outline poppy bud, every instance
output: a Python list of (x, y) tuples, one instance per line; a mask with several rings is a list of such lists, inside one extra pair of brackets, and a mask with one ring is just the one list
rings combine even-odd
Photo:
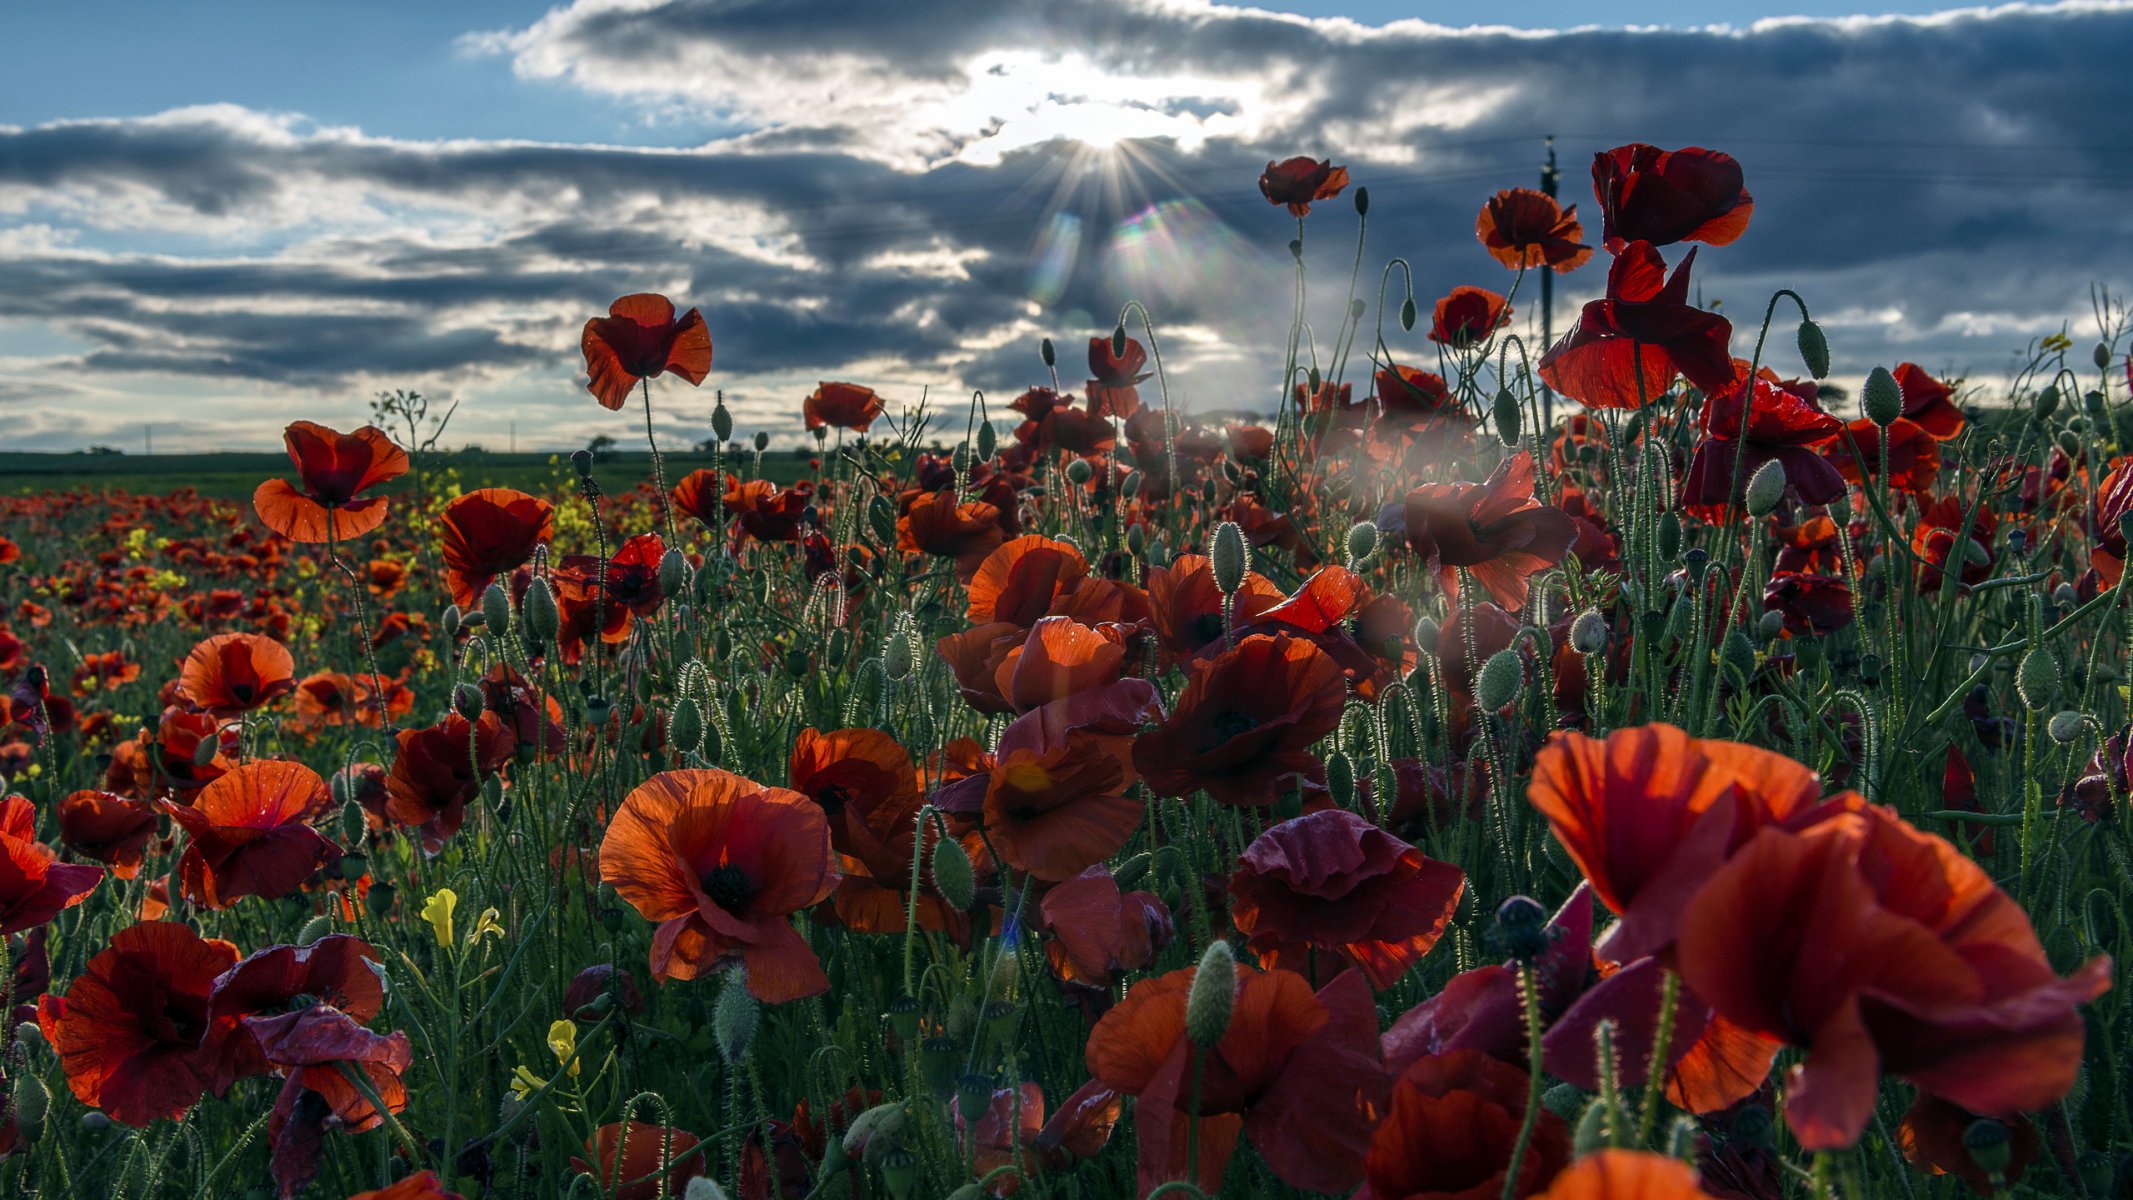
[(967, 853), (960, 843), (951, 838), (942, 837), (936, 842), (931, 857), (931, 871), (935, 888), (952, 907), (959, 911), (967, 911), (974, 901), (974, 876), (971, 862)]
[(1413, 298), (1410, 296), (1404, 300), (1399, 313), (1399, 321), (1403, 331), (1412, 332), (1417, 320), (1417, 306)]
[(916, 665), (916, 650), (911, 636), (908, 631), (900, 629), (888, 639), (883, 655), (883, 668), (888, 677), (893, 681), (901, 682), (911, 675)]
[(1531, 965), (1547, 948), (1549, 937), (1547, 928), (1548, 916), (1546, 909), (1530, 897), (1518, 895), (1506, 900), (1498, 907), (1490, 937), (1499, 951), (1523, 964)]
[(2032, 712), (2040, 711), (2047, 705), (2060, 684), (2061, 675), (2058, 663), (2044, 647), (2035, 647), (2025, 654), (2018, 667), (2016, 681), (2018, 694), (2024, 706)]
[(1865, 415), (1877, 426), (1886, 428), (1903, 414), (1903, 398), (1900, 386), (1886, 367), (1875, 367), (1864, 384), (1862, 407)]
[(2057, 443), (2060, 450), (2070, 457), (2077, 457), (2081, 451), (2081, 440), (2073, 430), (2061, 430), (2057, 436)]
[(1234, 521), (1225, 521), (1216, 530), (1212, 541), (1210, 557), (1213, 577), (1219, 592), (1226, 597), (1233, 595), (1239, 590), (1249, 569), (1249, 550), (1241, 529)]
[(1758, 622), (1758, 636), (1766, 642), (1777, 638), (1783, 629), (1783, 612), (1772, 610), (1762, 614)]
[(24, 1071), (17, 1080), (12, 1094), (12, 1113), (25, 1135), (33, 1137), (38, 1133), (49, 1110), (50, 1093), (34, 1073)]
[(975, 1181), (964, 1185), (948, 1195), (948, 1200), (982, 1200), (984, 1192), (981, 1186)]
[(511, 608), (509, 595), (502, 586), (492, 582), (483, 593), (481, 605), (485, 627), (499, 635), (510, 628)]
[(1201, 957), (1188, 994), (1186, 1013), (1187, 1035), (1195, 1045), (1204, 1048), (1213, 1046), (1221, 1040), (1230, 1025), (1237, 987), (1234, 952), (1226, 941), (1218, 939), (1210, 944)]
[(193, 765), (203, 767), (212, 763), (220, 748), (219, 736), (209, 736), (197, 742), (192, 755)]
[(454, 604), (446, 607), (441, 619), (441, 625), (447, 639), (456, 639), (462, 624), (462, 615), (458, 605)]
[(453, 709), (456, 713), (470, 722), (479, 720), (484, 708), (484, 702), (479, 688), (470, 683), (460, 682), (454, 686), (451, 703)]
[(1752, 642), (1744, 632), (1737, 630), (1728, 635), (1721, 649), (1721, 660), (1724, 670), (1735, 678), (1736, 686), (1744, 686), (1754, 675), (1757, 665), (1757, 653)]
[(733, 432), (733, 417), (720, 396), (711, 418), (712, 431), (717, 442), (724, 443), (731, 441)]
[(689, 1180), (683, 1192), (683, 1200), (729, 1200), (728, 1193), (708, 1176), (696, 1175)]
[(2074, 742), (2079, 738), (2090, 719), (2086, 714), (2071, 709), (2054, 714), (2048, 723), (2047, 728), (2050, 737), (2057, 744), (2066, 745)]
[(1291, 254), (1293, 259), (1301, 261), (1303, 246), (1301, 239), (1291, 239), (1287, 246)]
[(1325, 758), (1324, 763), (1327, 788), (1335, 804), (1344, 809), (1353, 808), (1357, 793), (1354, 761), (1344, 752), (1336, 751)]
[(1493, 410), (1494, 424), (1499, 438), (1506, 447), (1514, 447), (1518, 444), (1521, 432), (1521, 410), (1514, 394), (1508, 389), (1502, 389), (1496, 394)]
[[(1573, 1147), (1574, 1156), (1582, 1157), (1610, 1148), (1610, 1130), (1623, 1127), (1629, 1123), (1629, 1118), (1618, 1103), (1610, 1103), (1605, 1097), (1595, 1097), (1584, 1111), (1575, 1128)], [(1601, 1027), (1611, 1028), (1611, 1022), (1602, 1022)]]
[(1349, 314), (1351, 319), (1359, 322), (1367, 308), (1366, 302), (1359, 298), (1350, 301)]
[(1378, 546), (1379, 534), (1375, 525), (1368, 521), (1355, 523), (1346, 534), (1346, 548), (1351, 568), (1370, 558)]
[(1122, 322), (1115, 327), (1111, 340), (1111, 349), (1113, 357), (1121, 357), (1125, 355), (1128, 341), (1127, 334)]
[[(758, 430), (753, 437), (753, 445), (756, 452), (760, 453), (768, 449), (769, 437), (767, 431)], [(822, 429), (818, 427), (818, 435)]]
[(295, 944), (299, 946), (309, 946), (332, 932), (332, 920), (330, 916), (322, 914), (308, 920), (298, 933)]
[(103, 1112), (97, 1111), (90, 1111), (83, 1114), (80, 1120), (82, 1128), (94, 1132), (101, 1132), (110, 1128), (112, 1124), (111, 1118)]
[(1797, 339), (1799, 352), (1812, 377), (1818, 380), (1826, 377), (1830, 368), (1830, 352), (1826, 338), (1819, 325), (1810, 319), (1803, 319), (1799, 326)]
[(1056, 352), (1051, 338), (1047, 337), (1040, 340), (1040, 357), (1043, 363), (1048, 368), (1056, 367)]
[(1358, 186), (1353, 193), (1353, 202), (1358, 216), (1367, 216), (1369, 205), (1369, 193), (1367, 187)]
[(1524, 664), (1514, 649), (1496, 651), (1483, 665), (1475, 685), (1475, 697), (1480, 709), (1491, 712), (1499, 711), (1516, 700), (1524, 685)]
[(1657, 546), (1661, 559), (1666, 560), (1674, 559), (1680, 554), (1681, 527), (1678, 515), (1671, 509), (1660, 515), (1657, 539)]
[(1093, 468), (1086, 459), (1076, 458), (1068, 464), (1066, 474), (1069, 482), (1074, 486), (1079, 487), (1087, 485), (1093, 477)]
[(2062, 398), (2055, 384), (2046, 387), (2038, 396), (2036, 407), (2036, 415), (2039, 420), (2050, 418), (2056, 411)]
[(594, 459), (592, 454), (589, 450), (581, 449), (571, 453), (570, 461), (575, 473), (583, 480), (590, 480)]
[(877, 541), (885, 545), (895, 543), (897, 536), (897, 517), (894, 507), (886, 497), (876, 494), (868, 501), (867, 510), (868, 524)]
[(1597, 608), (1587, 608), (1573, 621), (1569, 633), (1569, 643), (1576, 652), (1583, 655), (1592, 655), (1604, 652), (1610, 643), (1611, 632), (1604, 616)]
[(669, 741), (675, 750), (686, 753), (695, 751), (701, 743), (704, 729), (704, 717), (700, 706), (692, 699), (686, 697), (677, 701), (672, 708), (668, 727)]
[(2112, 355), (2110, 346), (2103, 342), (2099, 342), (2092, 348), (2092, 361), (2098, 370), (2108, 369)]
[(979, 424), (976, 435), (977, 454), (981, 460), (991, 460), (997, 451), (997, 432), (989, 419)]
[(669, 596), (681, 594), (685, 590), (690, 565), (686, 556), (680, 549), (669, 549), (662, 557), (659, 568), (658, 577), (662, 592)]
[(1144, 555), (1147, 540), (1144, 528), (1139, 525), (1133, 525), (1126, 531), (1126, 547), (1129, 553), (1136, 557), (1140, 557)]
[(1412, 637), (1418, 648), (1424, 652), (1433, 653), (1437, 650), (1442, 628), (1437, 621), (1432, 618), (1425, 616), (1417, 619), (1412, 630)]
[(1744, 491), (1744, 504), (1750, 516), (1759, 518), (1774, 510), (1782, 499), (1788, 482), (1781, 460), (1773, 458), (1757, 468), (1750, 478)]
[(552, 642), (559, 632), (560, 617), (554, 592), (545, 577), (537, 575), (532, 578), (522, 603), (522, 614), (526, 628), (543, 644)]
[(2070, 583), (2062, 583), (2053, 589), (2052, 602), (2057, 606), (2070, 608), (2078, 602), (2078, 593)]
[(1963, 1131), (1962, 1142), (1973, 1163), (1994, 1180), (2002, 1180), (2012, 1158), (2011, 1138), (2007, 1126), (2002, 1122), (1988, 1118), (1981, 1118), (1970, 1123)]
[(352, 845), (359, 844), (364, 836), (367, 824), (365, 811), (359, 802), (349, 798), (342, 806), (339, 817), (341, 831), (344, 841)]
[(760, 1004), (749, 991), (746, 967), (730, 970), (714, 1008), (713, 1021), (714, 1036), (722, 1054), (729, 1063), (738, 1063), (744, 1058), (757, 1031), (760, 1021)]

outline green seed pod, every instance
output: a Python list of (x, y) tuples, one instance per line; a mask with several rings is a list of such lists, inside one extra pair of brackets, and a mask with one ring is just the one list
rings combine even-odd
[(1757, 468), (1750, 478), (1744, 491), (1744, 503), (1749, 516), (1759, 518), (1775, 509), (1783, 497), (1788, 481), (1781, 461), (1773, 458)]
[(684, 753), (694, 752), (701, 744), (705, 723), (701, 708), (694, 699), (685, 697), (676, 701), (672, 708), (668, 728), (669, 741), (673, 748)]
[(2010, 1134), (2007, 1126), (2000, 1121), (1988, 1118), (1981, 1118), (1971, 1122), (1962, 1133), (1962, 1142), (1973, 1163), (1989, 1177), (1995, 1180), (2003, 1180), (2011, 1161), (2012, 1151)]
[(1069, 462), (1066, 473), (1069, 483), (1076, 487), (1082, 487), (1087, 485), (1093, 477), (1093, 468), (1087, 459), (1077, 458)]
[(2047, 725), (2048, 734), (2055, 743), (2062, 745), (2071, 744), (2080, 738), (2090, 719), (2086, 714), (2071, 709), (2053, 714)]
[(952, 838), (942, 837), (936, 842), (931, 855), (931, 872), (935, 888), (952, 907), (959, 911), (968, 911), (974, 900), (974, 872), (969, 856), (961, 844)]
[(2076, 1173), (2082, 1180), (2090, 1197), (2106, 1197), (2112, 1195), (2117, 1173), (2115, 1161), (2110, 1154), (2096, 1150), (2087, 1150), (2076, 1158)]
[(2036, 408), (2036, 415), (2039, 420), (2048, 419), (2055, 413), (2062, 399), (2062, 395), (2055, 384), (2046, 387), (2038, 396)]
[(1491, 712), (1499, 711), (1516, 700), (1524, 686), (1524, 664), (1514, 649), (1496, 651), (1483, 665), (1475, 685), (1475, 699), (1483, 710)]
[(1864, 384), (1862, 405), (1865, 415), (1877, 426), (1886, 428), (1902, 415), (1904, 401), (1900, 386), (1886, 367), (1875, 367)]
[(1378, 550), (1379, 532), (1373, 523), (1365, 521), (1354, 524), (1347, 533), (1345, 541), (1350, 568), (1369, 559)]
[(918, 1162), (915, 1154), (905, 1148), (884, 1153), (878, 1166), (884, 1190), (894, 1200), (903, 1200), (911, 1194), (917, 1176)]
[(367, 831), (367, 815), (360, 802), (350, 798), (343, 803), (339, 815), (340, 831), (344, 842), (350, 845), (356, 845), (361, 843)]
[(492, 582), (484, 591), (481, 604), (485, 627), (499, 635), (509, 629), (511, 620), (511, 606), (509, 594), (501, 584)]
[(2024, 706), (2032, 712), (2040, 711), (2047, 706), (2058, 689), (2061, 679), (2061, 673), (2057, 661), (2045, 647), (2036, 647), (2026, 652), (2018, 667), (2016, 681), (2018, 694)]
[(1357, 792), (1357, 784), (1354, 762), (1345, 752), (1335, 751), (1324, 759), (1326, 783), (1330, 794), (1335, 804), (1344, 809), (1354, 809)]
[(1514, 447), (1518, 445), (1521, 434), (1522, 411), (1515, 395), (1508, 389), (1500, 389), (1495, 398), (1493, 409), (1494, 425), (1500, 440), (1505, 447)]
[(526, 627), (538, 641), (545, 645), (554, 641), (559, 631), (560, 617), (556, 597), (550, 584), (544, 576), (536, 575), (531, 581), (522, 604), (522, 611)]
[(678, 548), (667, 550), (660, 560), (658, 579), (662, 593), (668, 596), (676, 596), (682, 594), (686, 588), (691, 567), (686, 554)]
[(887, 639), (882, 660), (885, 673), (893, 681), (900, 682), (910, 677), (916, 667), (916, 648), (912, 637), (908, 631), (899, 629)]
[(1416, 302), (1410, 295), (1403, 301), (1399, 314), (1399, 322), (1403, 331), (1410, 332), (1414, 329), (1418, 314)]
[(714, 1008), (713, 1029), (717, 1045), (728, 1063), (738, 1063), (744, 1058), (757, 1032), (760, 1022), (760, 1004), (749, 991), (746, 967), (736, 967), (728, 973)]
[(1810, 319), (1803, 319), (1799, 325), (1797, 340), (1800, 354), (1812, 377), (1818, 380), (1827, 377), (1830, 367), (1830, 350), (1825, 336), (1819, 325)]
[(1186, 1022), (1188, 1037), (1201, 1048), (1215, 1046), (1226, 1033), (1231, 1021), (1237, 987), (1235, 956), (1228, 942), (1219, 939), (1211, 943), (1200, 959), (1187, 999)]
[(1611, 642), (1611, 631), (1603, 614), (1596, 608), (1587, 608), (1573, 621), (1569, 633), (1569, 643), (1578, 654), (1594, 655), (1605, 652)]
[(1657, 548), (1662, 560), (1671, 560), (1677, 558), (1680, 552), (1682, 532), (1679, 517), (1673, 510), (1668, 510), (1660, 515), (1657, 537)]
[(1210, 558), (1213, 577), (1219, 592), (1226, 597), (1235, 594), (1240, 588), (1250, 568), (1249, 548), (1240, 527), (1234, 521), (1225, 521), (1216, 529), (1212, 542)]

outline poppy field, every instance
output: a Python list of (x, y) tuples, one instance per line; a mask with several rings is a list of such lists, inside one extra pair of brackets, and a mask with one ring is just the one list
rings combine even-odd
[[(289, 423), (286, 466), (242, 500), (77, 487), (0, 496), (0, 1189), (10, 1196), (844, 1200), (1332, 1196), (1382, 1200), (1842, 1199), (2133, 1195), (2133, 1017), (2112, 965), (2129, 958), (2133, 446), (2124, 309), (2100, 300), (2094, 342), (2045, 338), (2010, 379), (1944, 380), (1915, 364), (1835, 364), (1806, 297), (1784, 291), (1730, 317), (1701, 303), (1693, 271), (1753, 229), (1752, 171), (1723, 152), (1629, 145), (1599, 154), (1577, 204), (1518, 187), (1477, 196), (1476, 233), (1501, 275), (1427, 286), (1403, 260), (1365, 271), (1368, 182), (1308, 156), (1268, 165), (1257, 188), (1293, 220), (1295, 314), (1257, 416), (1220, 419), (1176, 403), (1159, 315), (1127, 302), (1114, 328), (1056, 331), (997, 392), (923, 401), (829, 380), (791, 406), (805, 471), (738, 440), (721, 396), (705, 450), (647, 447), (655, 407), (716, 378), (717, 316), (647, 292), (585, 315), (585, 389), (638, 460), (571, 459), (546, 487), (467, 487), (404, 408), (356, 429)], [(1550, 345), (1518, 331), (1545, 274), (1598, 293)], [(1356, 240), (1354, 275), (1307, 274), (1304, 242)]]

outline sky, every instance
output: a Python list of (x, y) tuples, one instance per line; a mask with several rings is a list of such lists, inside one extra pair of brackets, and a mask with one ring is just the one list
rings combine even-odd
[[(1757, 210), (1745, 237), (1697, 255), (1697, 293), (1735, 319), (1742, 355), (1772, 291), (1796, 289), (1829, 333), (1840, 383), (1902, 359), (1989, 385), (2033, 340), (2064, 329), (2084, 344), (2095, 336), (2091, 287), (2131, 288), (2133, 154), (2121, 115), (2133, 109), (2133, 3), (2116, 0), (1969, 8), (1812, 0), (1719, 6), (1675, 0), (1489, 7), (1382, 0), (1297, 0), (1260, 7), (1182, 0), (590, 0), (568, 4), (116, 0), (0, 9), (0, 41), (17, 49), (0, 78), (0, 409), (7, 448), (141, 447), (151, 429), (157, 450), (270, 449), (290, 419), (357, 424), (376, 390), (406, 386), (461, 405), (446, 443), (558, 450), (642, 429), (584, 393), (578, 329), (618, 294), (658, 290), (705, 311), (717, 352), (705, 387), (654, 383), (663, 442), (704, 438), (721, 388), (743, 434), (797, 435), (799, 399), (825, 378), (870, 383), (896, 404), (961, 404), (978, 388), (999, 404), (1046, 377), (1036, 345), (1052, 336), (1074, 381), (1078, 347), (1137, 299), (1151, 312), (1173, 394), (1189, 407), (1272, 409), (1288, 315), (1288, 216), (1257, 195), (1256, 175), (1269, 158), (1330, 157), (1372, 192), (1362, 292), (1372, 304), (1386, 262), (1406, 261), (1423, 308), (1456, 285), (1513, 286), (1472, 237), (1474, 213), (1497, 188), (1533, 185), (1549, 134), (1562, 163), (1563, 194), (1596, 227), (1587, 167), (1594, 152), (1630, 141), (1715, 147), (1740, 158)], [(1356, 253), (1357, 221), (1345, 198), (1313, 212), (1304, 238), (1314, 327), (1336, 325)], [(1605, 284), (1601, 263), (1560, 280), (1556, 328)], [(1387, 322), (1392, 353), (1427, 363), (1428, 344)], [(1539, 317), (1530, 280), (1514, 298), (1522, 331)]]

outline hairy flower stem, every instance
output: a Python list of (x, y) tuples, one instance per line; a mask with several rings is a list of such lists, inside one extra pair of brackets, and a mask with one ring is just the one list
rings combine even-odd
[(1530, 1146), (1541, 1106), (1540, 1087), (1543, 1074), (1543, 1032), (1536, 971), (1529, 961), (1519, 967), (1519, 992), (1525, 1019), (1529, 1078), (1524, 1114), (1507, 1169), (1501, 1200), (1515, 1200), (1523, 1163)]

